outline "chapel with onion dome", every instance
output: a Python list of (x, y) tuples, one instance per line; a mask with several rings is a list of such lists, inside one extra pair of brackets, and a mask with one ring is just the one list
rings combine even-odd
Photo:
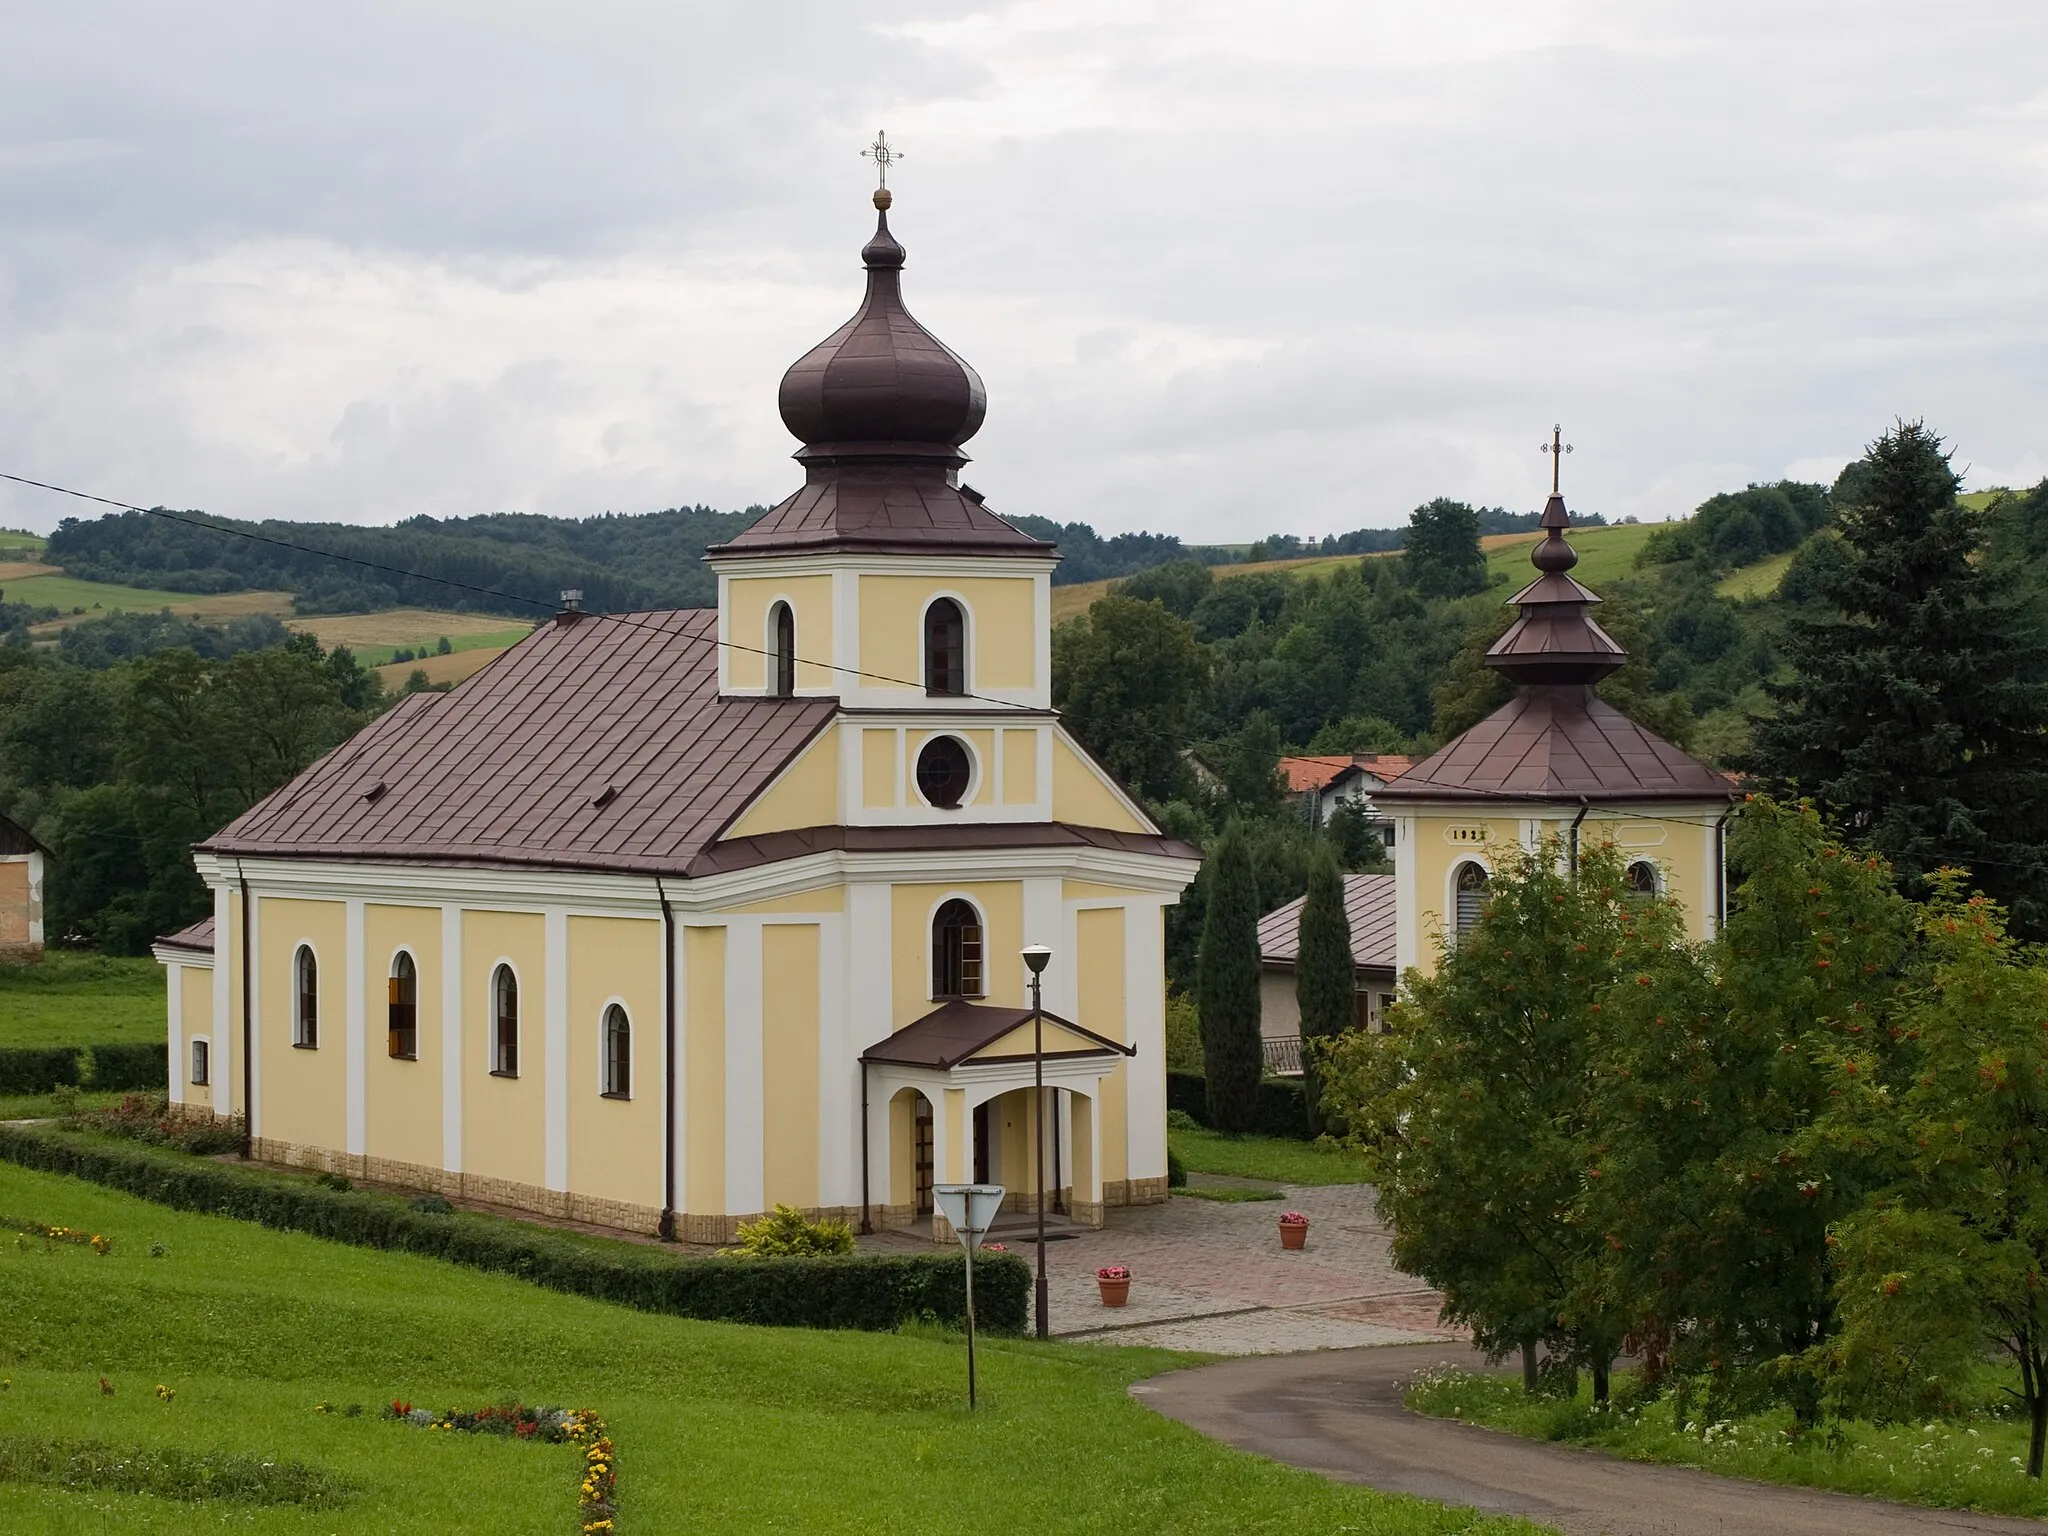
[[(255, 1156), (695, 1242), (731, 1242), (737, 1224), (782, 1204), (870, 1228), (910, 1226), (946, 1238), (933, 1185), (994, 1180), (1020, 1209), (1045, 1199), (1059, 1221), (1099, 1225), (1106, 1206), (1166, 1199), (1164, 918), (1198, 865), (1064, 728), (1050, 702), (1050, 577), (1059, 552), (1004, 520), (959, 475), (989, 402), (980, 376), (910, 313), (884, 186), (854, 316), (787, 370), (777, 401), (805, 479), (793, 494), (707, 558), (719, 578), (716, 610), (605, 615), (570, 608), (448, 694), (417, 693), (194, 850), (214, 916), (157, 944), (166, 971), (173, 1096), (188, 1112), (243, 1113)], [(1035, 1050), (1024, 947), (1045, 945), (1043, 1051)]]
[(1551, 835), (1570, 851), (1594, 840), (1616, 844), (1625, 858), (1625, 877), (1641, 895), (1670, 895), (1682, 904), (1692, 939), (1711, 937), (1725, 909), (1724, 830), (1734, 793), (1732, 780), (1629, 718), (1597, 694), (1594, 684), (1626, 664), (1627, 652), (1593, 617), (1601, 598), (1570, 574), (1578, 558), (1567, 538), (1571, 522), (1554, 473), (1553, 488), (1542, 515), (1543, 536), (1531, 552), (1536, 578), (1508, 599), (1517, 616), (1485, 655), (1485, 664), (1516, 684), (1511, 700), (1374, 793), (1374, 802), (1394, 820), (1395, 973), (1433, 969), (1441, 941), (1452, 942), (1478, 919), (1496, 860), (1504, 849), (1535, 850)]

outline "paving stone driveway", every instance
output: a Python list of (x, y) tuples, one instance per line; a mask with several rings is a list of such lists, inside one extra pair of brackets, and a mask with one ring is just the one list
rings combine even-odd
[[(1457, 1336), (1437, 1322), (1438, 1297), (1392, 1267), (1387, 1229), (1380, 1224), (1369, 1186), (1284, 1187), (1282, 1202), (1220, 1202), (1176, 1195), (1166, 1205), (1111, 1209), (1106, 1227), (1047, 1244), (1052, 1332), (1091, 1342), (1155, 1345), (1236, 1355), (1445, 1340)], [(1123, 1263), (1134, 1273), (1128, 1304), (1121, 1309), (1102, 1306), (1094, 1276), (1098, 1266)], [(1312, 1221), (1305, 1249), (1281, 1249), (1276, 1218), (1284, 1210), (1300, 1210)], [(1029, 1230), (995, 1234), (1010, 1250), (1030, 1260), (1033, 1252)]]

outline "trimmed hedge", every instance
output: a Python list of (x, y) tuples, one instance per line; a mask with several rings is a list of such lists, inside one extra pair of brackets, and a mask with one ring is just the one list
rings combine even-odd
[(168, 1086), (167, 1048), (164, 1044), (143, 1042), (82, 1046), (0, 1048), (0, 1093), (15, 1095), (44, 1094), (66, 1085), (113, 1091), (163, 1090)]
[(13, 1095), (46, 1094), (61, 1086), (78, 1084), (80, 1072), (79, 1050), (74, 1047), (15, 1047), (0, 1050), (0, 1092)]
[(85, 1086), (103, 1091), (160, 1091), (167, 1088), (167, 1046), (163, 1043), (140, 1042), (96, 1045), (87, 1048), (91, 1058), (90, 1075), (82, 1080)]
[[(1316, 1139), (1309, 1126), (1303, 1088), (1298, 1080), (1269, 1078), (1260, 1081), (1254, 1133), (1266, 1136), (1307, 1140)], [(1182, 1109), (1205, 1127), (1209, 1124), (1205, 1078), (1200, 1074), (1169, 1071), (1167, 1075), (1167, 1100), (1169, 1109)]]
[[(501, 1219), (413, 1212), (399, 1196), (340, 1190), (235, 1165), (144, 1148), (113, 1145), (45, 1128), (0, 1124), (0, 1158), (38, 1171), (74, 1176), (174, 1208), (226, 1216), (361, 1246), (408, 1253), (516, 1277), (546, 1288), (668, 1315), (748, 1324), (885, 1331), (919, 1318), (959, 1324), (965, 1318), (964, 1265), (958, 1253), (762, 1259), (674, 1257), (657, 1249), (601, 1251)], [(1024, 1331), (1032, 1282), (1030, 1267), (1016, 1255), (994, 1255), (976, 1260), (977, 1325), (1012, 1335)]]

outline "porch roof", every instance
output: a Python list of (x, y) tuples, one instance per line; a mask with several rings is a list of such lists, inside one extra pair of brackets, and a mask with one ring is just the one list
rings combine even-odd
[[(972, 1059), (987, 1061), (1030, 1059), (1031, 1010), (951, 1000), (864, 1051), (864, 1063), (909, 1066), (948, 1070)], [(1043, 1015), (1046, 1059), (1136, 1054), (1136, 1046), (1125, 1046), (1048, 1012)], [(1023, 1033), (1022, 1041), (1008, 1038)]]

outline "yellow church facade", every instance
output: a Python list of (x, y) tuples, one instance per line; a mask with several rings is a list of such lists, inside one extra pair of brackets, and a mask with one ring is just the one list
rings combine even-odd
[[(719, 576), (716, 610), (607, 615), (566, 610), (450, 694), (414, 695), (195, 851), (214, 915), (156, 946), (166, 970), (173, 1099), (193, 1111), (244, 1115), (256, 1157), (578, 1220), (717, 1243), (777, 1203), (882, 1228), (931, 1216), (934, 1184), (992, 1179), (1028, 1202), (1041, 1153), (1055, 1206), (1080, 1223), (1166, 1194), (1164, 918), (1197, 865), (1063, 728), (1050, 703), (1050, 576), (1058, 554), (999, 518), (957, 476), (985, 405), (979, 377), (907, 314), (884, 201), (861, 311), (784, 378), (781, 413), (804, 446), (805, 488), (708, 558)], [(1022, 948), (1051, 947), (1036, 1038)]]

